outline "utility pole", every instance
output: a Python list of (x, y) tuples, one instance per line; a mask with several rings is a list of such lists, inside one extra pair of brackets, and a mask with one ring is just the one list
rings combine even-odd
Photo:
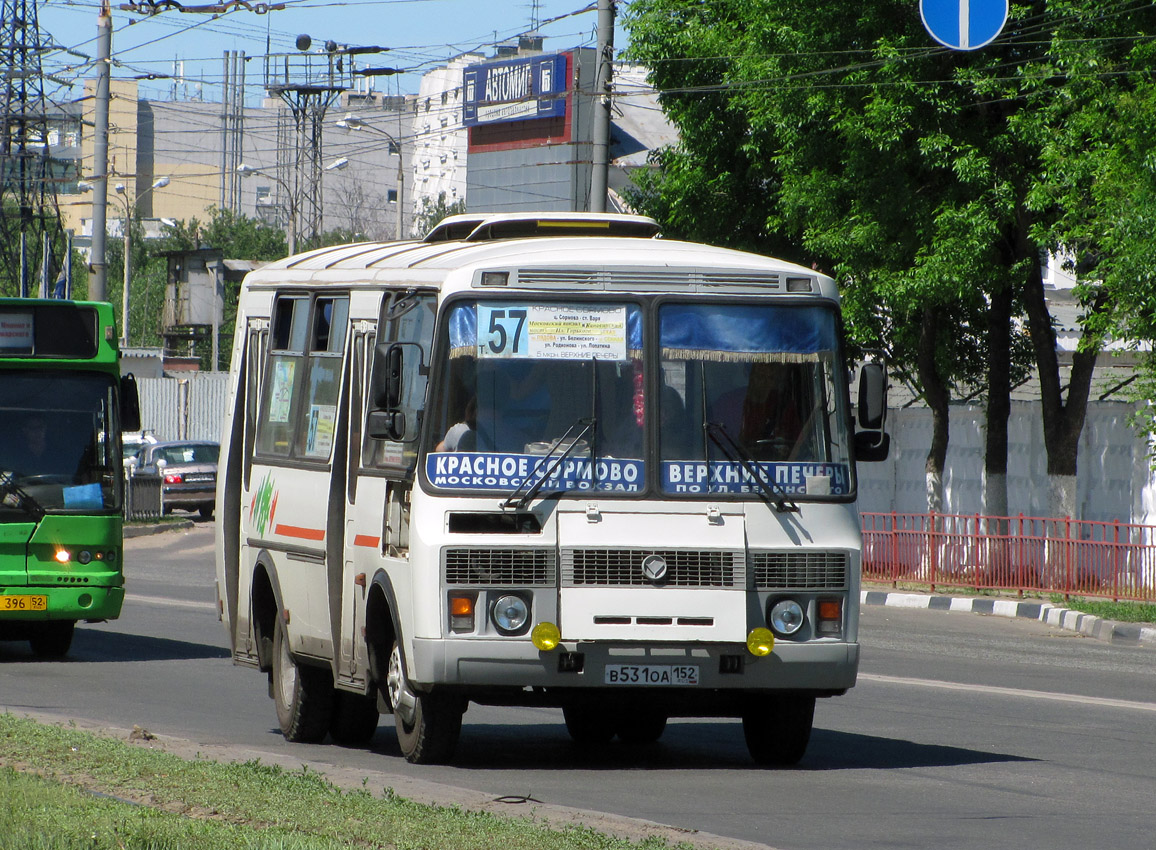
[[(4, 277), (11, 276), (16, 290), (25, 296), (44, 288), (37, 284), (32, 271), (36, 254), (41, 256), (41, 277), (52, 272), (54, 254), (59, 255), (63, 231), (57, 206), (50, 142), (49, 106), (44, 94), (44, 75), (40, 59), (49, 47), (39, 30), (36, 0), (1, 0), (0, 5), (0, 266)], [(48, 262), (41, 248), (46, 245)]]
[(597, 37), (597, 62), (594, 86), (593, 140), (591, 186), (588, 206), (590, 212), (606, 212), (608, 184), (612, 74), (614, 45), (613, 40), (615, 12), (614, 0), (598, 0)]
[(88, 296), (90, 300), (106, 301), (106, 263), (108, 152), (112, 19), (108, 0), (103, 0), (98, 20), (97, 75), (95, 105), (94, 154), (92, 185), (93, 189), (91, 258)]

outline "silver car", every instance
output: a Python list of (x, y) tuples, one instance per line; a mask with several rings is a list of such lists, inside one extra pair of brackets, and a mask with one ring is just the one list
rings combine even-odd
[(175, 508), (199, 512), (202, 518), (207, 519), (213, 516), (219, 447), (219, 443), (206, 441), (170, 441), (144, 445), (136, 457), (136, 474), (158, 474), (162, 480), (163, 503), (165, 512)]

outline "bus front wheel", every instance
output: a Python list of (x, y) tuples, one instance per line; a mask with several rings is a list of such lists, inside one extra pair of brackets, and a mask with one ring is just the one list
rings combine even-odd
[(67, 619), (67, 621), (51, 621), (40, 624), (35, 632), (29, 639), (31, 650), (36, 656), (44, 658), (62, 658), (68, 653), (74, 636), (75, 622)]
[(765, 697), (754, 701), (745, 708), (742, 717), (743, 732), (751, 756), (758, 764), (772, 766), (790, 766), (799, 762), (807, 749), (812, 728), (815, 703), (814, 696), (791, 696)]
[(393, 711), (399, 747), (407, 761), (417, 764), (435, 764), (447, 762), (452, 756), (459, 738), (464, 710), (460, 700), (442, 695), (417, 693), (411, 689), (406, 678), (400, 645), (395, 641), (390, 654), (387, 678), (387, 695)]
[(612, 714), (603, 706), (594, 705), (584, 701), (580, 701), (563, 705), (563, 716), (568, 733), (574, 742), (581, 745), (602, 745), (608, 743), (614, 736), (617, 730)]
[(323, 740), (329, 729), (334, 698), (332, 680), (328, 671), (298, 664), (289, 652), (287, 635), (284, 624), (278, 619), (274, 632), (273, 663), (273, 696), (280, 728), (286, 740), (297, 743), (317, 743)]

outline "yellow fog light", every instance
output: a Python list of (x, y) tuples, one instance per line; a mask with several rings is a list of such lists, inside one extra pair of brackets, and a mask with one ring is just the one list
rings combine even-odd
[(64, 564), (69, 562), (71, 558), (70, 553), (64, 549), (58, 549), (55, 553), (55, 560), (59, 563)]
[(775, 639), (773, 634), (769, 629), (762, 627), (753, 629), (748, 635), (746, 643), (749, 652), (756, 657), (763, 657), (771, 654), (774, 648)]
[(561, 638), (560, 630), (556, 625), (550, 622), (541, 622), (534, 627), (531, 633), (532, 642), (539, 650), (546, 651), (550, 651), (554, 649), (559, 645)]

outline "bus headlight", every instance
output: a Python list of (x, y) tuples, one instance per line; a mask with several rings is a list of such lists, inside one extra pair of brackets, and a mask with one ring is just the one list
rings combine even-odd
[(529, 620), (529, 607), (525, 599), (515, 594), (505, 594), (496, 599), (491, 608), (490, 613), (491, 619), (494, 625), (501, 634), (506, 635), (518, 634), (523, 632)]
[(769, 624), (775, 632), (784, 636), (789, 636), (797, 633), (804, 623), (804, 612), (799, 603), (792, 599), (782, 599), (772, 604), (768, 617)]

